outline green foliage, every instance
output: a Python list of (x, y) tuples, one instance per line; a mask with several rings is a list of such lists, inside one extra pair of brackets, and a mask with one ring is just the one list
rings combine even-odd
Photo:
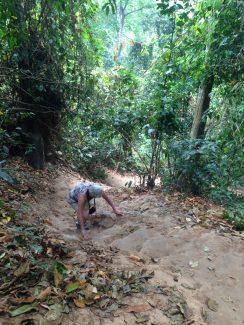
[(68, 118), (67, 126), (64, 130), (64, 137), (66, 141), (63, 146), (63, 150), (67, 153), (73, 164), (81, 170), (91, 171), (104, 164), (113, 168), (120, 161), (129, 157), (132, 153), (132, 143), (137, 131), (138, 123), (141, 117), (140, 113), (132, 110), (132, 105), (134, 100), (138, 82), (134, 74), (126, 69), (117, 67), (111, 70), (106, 73), (100, 70), (96, 71), (97, 80), (95, 87), (96, 97), (90, 99), (88, 107), (84, 110), (81, 106), (77, 115), (72, 120)]
[(238, 203), (234, 205), (232, 205), (232, 207), (227, 208), (227, 210), (225, 214), (225, 218), (231, 221), (231, 222), (237, 230), (243, 231), (244, 229), (244, 208), (243, 201), (242, 203)]
[[(36, 1), (24, 1), (22, 7), (20, 1), (0, 2), (0, 35), (2, 46), (0, 52), (4, 82), (0, 84), (0, 93), (2, 98), (1, 109), (0, 139), (4, 144), (0, 150), (1, 160), (18, 151), (31, 155), (37, 150), (32, 140), (33, 130), (38, 128), (43, 138), (45, 155), (50, 149), (51, 138), (61, 153), (60, 157), (67, 159), (71, 166), (80, 171), (93, 173), (94, 179), (105, 177), (103, 166), (114, 167), (123, 171), (133, 171), (145, 177), (152, 188), (157, 177), (161, 178), (163, 184), (188, 192), (206, 195), (223, 203), (231, 201), (233, 197), (229, 189), (236, 186), (242, 174), (243, 159), (242, 140), (243, 133), (242, 72), (243, 57), (241, 40), (243, 3), (229, 0), (173, 1), (164, 1), (154, 4), (148, 0), (99, 0), (101, 11), (93, 0), (80, 1), (60, 0), (46, 3)], [(192, 140), (190, 135), (200, 87), (209, 75), (215, 77), (210, 99), (210, 107), (202, 117), (206, 122), (203, 140)]]
[(116, 2), (116, 0), (110, 0), (106, 2), (102, 7), (102, 8), (106, 13), (106, 15), (109, 15), (110, 11), (113, 14), (117, 13), (116, 12), (117, 7)]
[[(5, 80), (0, 87), (0, 93), (2, 100), (2, 106), (1, 111), (6, 117), (2, 126), (5, 134), (13, 140), (10, 144), (12, 154), (19, 154), (28, 152), (28, 156), (37, 151), (47, 154), (50, 149), (51, 140), (58, 135), (61, 117), (81, 102), (85, 104), (88, 93), (92, 93), (93, 80), (90, 73), (91, 69), (98, 61), (99, 46), (91, 34), (89, 23), (98, 8), (91, 0), (84, 1), (62, 0), (50, 2), (40, 1), (26, 1), (20, 2), (15, 0), (10, 2), (0, 1), (0, 35), (2, 47), (0, 51), (1, 69), (1, 78)], [(22, 131), (21, 136), (22, 146), (21, 151), (13, 136), (13, 130), (17, 127), (21, 127)], [(41, 148), (37, 147), (35, 142), (39, 142)], [(34, 144), (35, 150), (29, 150)]]
[[(172, 144), (170, 148), (171, 159), (172, 163), (171, 178), (175, 184), (172, 184), (182, 191), (198, 194), (207, 194), (217, 187), (217, 188), (222, 187), (226, 188), (227, 184), (224, 183), (224, 176), (225, 169), (223, 168), (224, 162), (222, 161), (220, 165), (218, 161), (219, 151), (218, 143), (208, 140), (183, 140)], [(199, 188), (201, 192), (197, 192)]]

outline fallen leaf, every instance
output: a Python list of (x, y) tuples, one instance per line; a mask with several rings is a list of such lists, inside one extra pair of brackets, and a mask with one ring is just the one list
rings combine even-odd
[(142, 305), (128, 306), (125, 311), (129, 313), (133, 312), (135, 313), (139, 313), (144, 312), (152, 309), (151, 308), (148, 304), (140, 304)]
[(54, 268), (54, 283), (57, 288), (59, 286), (61, 282), (63, 277), (62, 278), (62, 274), (59, 273), (57, 269), (58, 268)]
[(2, 259), (6, 254), (6, 252), (2, 252), (4, 253), (0, 254), (0, 259)]
[(88, 284), (84, 291), (85, 297), (88, 300), (92, 299), (93, 300), (97, 293), (97, 288), (89, 284)]
[(65, 241), (63, 240), (52, 238), (50, 238), (49, 241), (53, 244), (65, 244)]
[(46, 251), (47, 255), (52, 255), (53, 251), (52, 247), (47, 247), (47, 253)]
[(36, 297), (32, 296), (24, 298), (16, 298), (16, 302), (21, 303), (31, 303), (35, 301)]
[(81, 280), (79, 281), (71, 282), (66, 285), (66, 293), (70, 293), (78, 289), (79, 288), (84, 287), (86, 285), (86, 281), (85, 280)]
[(8, 237), (7, 233), (3, 230), (1, 228), (0, 230), (0, 242), (6, 242), (6, 240)]
[(83, 299), (75, 299), (73, 300), (75, 305), (79, 308), (85, 308), (86, 304), (85, 306), (85, 300)]
[(30, 266), (28, 262), (25, 262), (19, 266), (14, 272), (14, 275), (17, 277), (19, 277), (23, 275), (24, 274), (28, 273), (30, 269)]
[(47, 298), (50, 294), (52, 290), (51, 287), (47, 287), (47, 288), (40, 292), (40, 293), (37, 298), (39, 300), (43, 300)]
[(44, 219), (43, 222), (45, 224), (52, 226), (53, 225), (51, 221), (48, 219)]
[(132, 255), (130, 255), (129, 258), (130, 259), (136, 262), (140, 262), (145, 263), (145, 260), (142, 258), (138, 256)]
[(97, 274), (102, 277), (107, 278), (108, 278), (107, 274), (103, 271), (98, 271)]
[(45, 304), (40, 304), (40, 306), (48, 310), (50, 310), (50, 307)]
[(41, 245), (33, 244), (32, 243), (31, 250), (37, 254), (41, 254), (43, 251), (43, 247)]
[(1, 301), (3, 302), (0, 302), (0, 314), (3, 313), (9, 312), (9, 309), (7, 305), (5, 305), (5, 301)]
[(30, 311), (35, 310), (36, 310), (36, 304), (27, 304), (29, 305), (24, 305), (10, 312), (11, 316), (14, 317)]
[(78, 289), (79, 287), (79, 282), (72, 282), (74, 283), (69, 283), (66, 287), (66, 293), (70, 293)]
[(210, 298), (207, 298), (206, 303), (209, 309), (216, 312), (218, 309), (218, 303), (214, 300)]

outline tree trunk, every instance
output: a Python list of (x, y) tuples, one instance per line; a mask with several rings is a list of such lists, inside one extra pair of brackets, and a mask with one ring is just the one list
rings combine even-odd
[(199, 139), (204, 138), (204, 134), (206, 123), (206, 118), (205, 114), (209, 108), (210, 102), (210, 94), (212, 90), (214, 82), (214, 78), (213, 74), (210, 74), (210, 75), (206, 77), (201, 86), (199, 92), (197, 104), (194, 116), (191, 132), (191, 138), (194, 139)]
[(44, 143), (42, 135), (39, 128), (38, 124), (34, 122), (34, 124), (31, 131), (31, 133), (29, 129), (28, 135), (29, 141), (29, 147), (27, 147), (26, 157), (27, 159), (28, 164), (34, 168), (35, 169), (44, 169), (45, 158), (44, 149)]
[(125, 8), (120, 3), (119, 9), (117, 14), (118, 26), (117, 47), (115, 57), (115, 61), (120, 62), (122, 57), (123, 41), (124, 28), (125, 20)]
[[(208, 111), (210, 104), (210, 94), (212, 90), (214, 82), (214, 78), (213, 74), (211, 74), (205, 78), (200, 88), (198, 98), (197, 104), (194, 116), (191, 132), (191, 139), (195, 140), (200, 139), (204, 139), (205, 135), (206, 120), (207, 120), (206, 112)], [(202, 191), (201, 186), (195, 179), (195, 175), (189, 175), (191, 191), (194, 195), (200, 195)], [(199, 152), (195, 155), (194, 164), (196, 170), (200, 169), (200, 162), (201, 156)], [(195, 143), (196, 149), (199, 150), (201, 144), (198, 142)]]

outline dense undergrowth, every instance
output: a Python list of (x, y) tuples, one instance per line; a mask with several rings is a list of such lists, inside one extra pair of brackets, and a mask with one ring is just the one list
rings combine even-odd
[(236, 189), (242, 189), (243, 163), (242, 137), (243, 133), (242, 76), (243, 52), (241, 43), (243, 2), (227, 0), (166, 1), (155, 4), (148, 0), (76, 1), (59, 0), (54, 2), (34, 0), (30, 1), (0, 1), (0, 37), (1, 41), (0, 60), (1, 79), (0, 92), (1, 99), (0, 116), (0, 159), (5, 160), (17, 155), (24, 157), (33, 167), (42, 169), (47, 161), (60, 160), (81, 173), (87, 173), (95, 179), (106, 177), (105, 167), (109, 167), (121, 172), (131, 172), (140, 176), (142, 186), (153, 189), (156, 179), (160, 179), (163, 189), (180, 191), (190, 195), (200, 195), (225, 205), (229, 210), (226, 216), (239, 224), (243, 219), (243, 212)]

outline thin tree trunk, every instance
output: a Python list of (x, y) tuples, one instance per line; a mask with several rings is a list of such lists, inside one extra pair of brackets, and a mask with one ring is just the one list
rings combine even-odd
[(194, 116), (191, 132), (191, 138), (194, 139), (199, 139), (204, 138), (204, 134), (206, 123), (206, 118), (205, 114), (209, 108), (210, 102), (210, 94), (212, 90), (214, 82), (214, 78), (213, 74), (210, 74), (210, 75), (206, 77), (201, 86), (199, 92), (197, 104)]
[(117, 14), (118, 26), (117, 46), (117, 52), (115, 55), (115, 61), (119, 62), (121, 61), (123, 45), (124, 28), (125, 20), (125, 8), (120, 3), (119, 9)]

